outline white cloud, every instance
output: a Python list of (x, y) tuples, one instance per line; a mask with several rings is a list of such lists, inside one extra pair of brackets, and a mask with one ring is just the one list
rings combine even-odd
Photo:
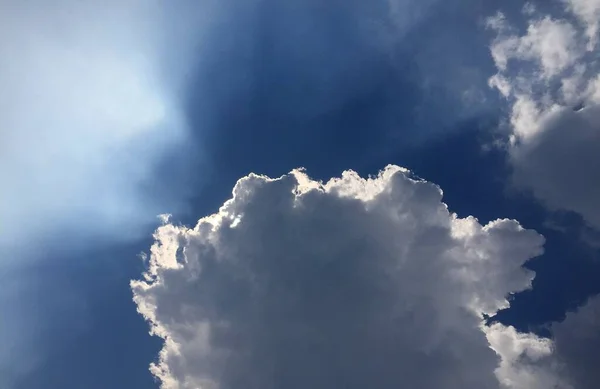
[(496, 370), (496, 375), (503, 388), (518, 389), (584, 389), (571, 386), (570, 381), (564, 377), (564, 368), (557, 360), (554, 354), (554, 346), (553, 341), (539, 337), (533, 334), (519, 333), (512, 327), (497, 323), (483, 329), (491, 346), (500, 355), (500, 363)]
[(440, 188), (429, 182), (411, 179), (408, 171), (390, 165), (376, 177), (365, 179), (350, 171), (324, 184), (313, 181), (299, 170), (275, 180), (253, 174), (238, 180), (231, 199), (215, 214), (201, 219), (194, 229), (166, 223), (156, 231), (145, 280), (131, 282), (139, 312), (151, 323), (152, 332), (165, 340), (159, 361), (150, 368), (166, 389), (302, 388), (348, 387), (468, 389), (501, 388), (523, 389), (550, 388), (544, 384), (559, 382), (555, 375), (543, 365), (552, 349), (549, 341), (518, 333), (509, 327), (483, 325), (482, 313), (492, 314), (508, 305), (506, 295), (529, 288), (534, 274), (522, 267), (527, 260), (542, 253), (543, 238), (534, 231), (524, 229), (514, 220), (497, 220), (482, 227), (474, 217), (460, 218), (447, 210)]
[[(555, 76), (573, 63), (577, 58), (577, 49), (576, 32), (572, 25), (565, 21), (545, 17), (538, 20), (532, 20), (529, 25), (526, 34), (522, 36), (507, 35), (495, 41), (491, 48), (492, 55), (500, 70), (506, 70), (509, 60), (514, 59), (537, 62), (541, 70), (540, 77), (549, 78)], [(505, 21), (501, 14), (488, 20), (488, 26), (496, 29), (501, 32), (506, 30)]]
[(490, 85), (498, 90), (510, 103), (511, 142), (509, 146), (509, 157), (514, 170), (514, 183), (530, 191), (550, 209), (564, 209), (580, 213), (589, 225), (596, 228), (600, 227), (600, 181), (597, 177), (597, 172), (600, 167), (600, 115), (599, 70), (595, 53), (589, 49), (595, 46), (597, 35), (597, 16), (600, 11), (600, 2), (585, 0), (568, 0), (563, 3), (566, 14), (561, 16), (538, 15), (536, 10), (528, 14), (528, 29), (520, 35), (501, 14), (494, 16), (487, 24), (499, 34), (491, 46), (491, 52), (499, 72), (490, 79)]

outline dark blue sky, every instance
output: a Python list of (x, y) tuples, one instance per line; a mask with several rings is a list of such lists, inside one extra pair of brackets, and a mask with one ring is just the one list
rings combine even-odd
[[(182, 153), (203, 153), (184, 169), (176, 156), (164, 160), (157, 172), (155, 191), (168, 179), (186, 183), (185, 195), (190, 197), (189, 207), (174, 218), (191, 225), (201, 216), (212, 213), (229, 197), (236, 180), (252, 171), (276, 177), (302, 165), (313, 178), (326, 179), (352, 168), (362, 175), (374, 174), (387, 164), (399, 164), (443, 188), (445, 202), (460, 216), (474, 215), (484, 222), (501, 217), (518, 219), (525, 227), (535, 229), (546, 236), (545, 254), (528, 265), (537, 272), (533, 290), (515, 296), (510, 309), (498, 314), (498, 321), (543, 333), (543, 324), (560, 318), (591, 295), (600, 292), (600, 264), (595, 250), (580, 240), (581, 221), (573, 215), (562, 216), (567, 232), (547, 228), (552, 217), (536, 200), (507, 186), (510, 171), (503, 151), (484, 147), (492, 142), (498, 122), (506, 113), (484, 82), (494, 69), (488, 51), (489, 38), (481, 29), (481, 16), (494, 11), (480, 1), (438, 3), (385, 49), (373, 44), (371, 25), (362, 25), (359, 20), (380, 19), (384, 2), (332, 1), (326, 3), (311, 1), (267, 2), (245, 14), (232, 11), (210, 35), (197, 69), (189, 78), (190, 87), (186, 107), (195, 139)], [(144, 264), (136, 255), (152, 244), (149, 238), (130, 243), (92, 243), (76, 252), (51, 249), (39, 255), (49, 257), (42, 265), (24, 265), (1, 275), (7, 279), (26, 273), (31, 285), (20, 301), (24, 311), (44, 306), (49, 310), (38, 312), (44, 323), (34, 327), (32, 342), (43, 344), (40, 365), (15, 381), (15, 389), (64, 389), (147, 388), (158, 387), (148, 371), (148, 363), (155, 359), (161, 343), (148, 335), (148, 326), (136, 312), (128, 282), (140, 276)], [(465, 109), (458, 89), (474, 86), (485, 97)], [(457, 84), (441, 82), (450, 79)]]

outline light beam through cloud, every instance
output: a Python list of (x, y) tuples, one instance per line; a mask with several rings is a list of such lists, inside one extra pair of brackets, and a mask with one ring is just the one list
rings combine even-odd
[[(74, 249), (96, 246), (103, 242), (127, 241), (145, 235), (157, 221), (156, 214), (180, 210), (185, 201), (185, 189), (181, 187), (185, 164), (191, 159), (174, 158), (173, 154), (186, 145), (190, 132), (182, 109), (186, 78), (197, 62), (196, 55), (202, 55), (201, 42), (213, 9), (210, 1), (198, 3), (185, 1), (165, 2), (158, 0), (141, 1), (3, 0), (0, 4), (0, 303), (2, 310), (0, 338), (0, 371), (21, 374), (40, 358), (42, 344), (36, 343), (55, 318), (43, 317), (41, 306), (53, 306), (53, 295), (60, 296), (69, 288), (62, 286), (44, 292), (42, 284), (29, 282), (43, 275), (36, 273), (35, 266)], [(170, 158), (178, 172), (168, 174), (173, 191), (167, 192), (156, 185), (159, 167), (165, 158)], [(10, 377), (2, 372), (0, 386), (9, 388)], [(77, 306), (70, 304), (67, 309), (78, 310)]]

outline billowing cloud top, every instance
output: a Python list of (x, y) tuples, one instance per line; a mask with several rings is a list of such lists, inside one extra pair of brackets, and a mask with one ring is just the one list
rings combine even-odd
[(239, 180), (230, 198), (216, 214), (200, 219), (195, 229), (166, 223), (156, 231), (145, 279), (131, 282), (139, 312), (151, 323), (152, 332), (165, 340), (158, 362), (150, 367), (165, 389), (306, 388), (348, 387), (468, 389), (498, 388), (541, 389), (561, 384), (548, 359), (552, 349), (551, 342), (498, 324), (487, 327), (482, 318), (508, 306), (506, 295), (529, 288), (534, 273), (521, 267), (527, 260), (542, 253), (543, 238), (534, 231), (523, 229), (515, 220), (496, 220), (482, 227), (474, 217), (461, 218), (447, 210), (438, 186), (412, 177), (409, 171), (390, 165), (377, 176), (365, 180), (350, 170), (324, 184), (312, 180), (300, 169), (275, 180), (252, 174)]

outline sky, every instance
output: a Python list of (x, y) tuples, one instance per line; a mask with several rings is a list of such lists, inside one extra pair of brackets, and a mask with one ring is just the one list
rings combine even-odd
[(297, 0), (147, 1), (0, 0), (0, 351), (0, 387), (10, 389), (150, 388), (161, 389), (313, 388), (348, 387), (470, 389), (596, 389), (600, 356), (600, 155), (600, 69), (598, 63), (600, 0), (505, 1), (459, 0)]

